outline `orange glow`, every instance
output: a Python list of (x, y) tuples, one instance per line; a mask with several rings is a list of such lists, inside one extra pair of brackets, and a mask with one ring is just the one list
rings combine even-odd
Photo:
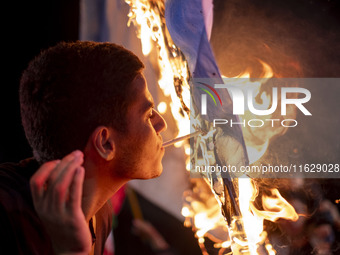
[(280, 218), (281, 218), (293, 221), (297, 221), (299, 217), (292, 205), (291, 205), (281, 196), (280, 192), (276, 189), (271, 189), (270, 191), (270, 195), (263, 195), (262, 198), (262, 203), (264, 210), (265, 211), (257, 210), (252, 204), (251, 207), (252, 211), (258, 215), (258, 216), (263, 217), (263, 218), (274, 222)]
[[(177, 136), (183, 136), (198, 130), (189, 124), (193, 122), (195, 126), (200, 126), (201, 121), (190, 106), (190, 91), (188, 81), (188, 69), (187, 64), (172, 41), (164, 23), (164, 1), (125, 0), (130, 6), (129, 20), (128, 24), (133, 23), (137, 28), (137, 36), (141, 39), (143, 55), (148, 55), (153, 50), (157, 50), (160, 75), (158, 83), (163, 92), (164, 96), (170, 97), (169, 108), (160, 103), (160, 111), (170, 109), (177, 126), (178, 131)], [(244, 228), (247, 238), (246, 242), (235, 239), (241, 245), (248, 246), (250, 254), (257, 254), (257, 244), (262, 242), (267, 250), (268, 254), (272, 255), (276, 253), (269, 241), (263, 227), (264, 219), (275, 221), (281, 218), (296, 221), (299, 217), (292, 206), (283, 198), (277, 189), (272, 189), (261, 197), (263, 210), (255, 208), (254, 202), (259, 193), (253, 181), (247, 176), (238, 179), (238, 197)], [(221, 213), (221, 198), (216, 197), (212, 191), (211, 185), (205, 178), (195, 182), (196, 186), (185, 196), (185, 202), (181, 212), (185, 219), (185, 226), (191, 226), (195, 232), (200, 246), (204, 243), (204, 237), (209, 236), (215, 243), (215, 247), (226, 248), (232, 245), (229, 236), (228, 227), (224, 218)], [(270, 143), (271, 139), (286, 132), (287, 128), (280, 126), (272, 127), (271, 122), (265, 122), (264, 127), (256, 128), (241, 125), (248, 155), (251, 164), (257, 162), (266, 152)], [(268, 109), (271, 105), (271, 95), (263, 88), (268, 80), (275, 76), (271, 67), (266, 63), (260, 60), (263, 68), (262, 79), (250, 80), (250, 70), (236, 77), (224, 77), (227, 83), (244, 88), (252, 88), (257, 94), (253, 102), (255, 109)], [(207, 149), (216, 130), (212, 129), (207, 134), (197, 137), (197, 145), (203, 154), (201, 159), (194, 155), (197, 165), (212, 165), (216, 162), (213, 154)], [(274, 114), (263, 116), (254, 115), (246, 108), (245, 114), (240, 117), (241, 121), (255, 118), (264, 120), (274, 118), (279, 119), (283, 117)], [(176, 148), (183, 146), (187, 157), (185, 162), (186, 168), (190, 172), (190, 154), (191, 149), (187, 142), (175, 143)], [(287, 109), (287, 118), (295, 118), (295, 109)], [(182, 88), (176, 91), (178, 87)]]
[[(147, 56), (155, 47), (157, 47), (158, 53), (158, 65), (160, 69), (160, 79), (157, 81), (165, 96), (171, 98), (170, 108), (177, 125), (178, 130), (177, 137), (186, 135), (190, 133), (190, 120), (189, 116), (190, 100), (190, 88), (187, 81), (188, 77), (188, 70), (186, 61), (181, 56), (176, 53), (178, 50), (167, 33), (167, 30), (164, 30), (164, 18), (161, 17), (161, 14), (164, 10), (164, 2), (162, 1), (134, 0), (125, 0), (130, 5), (130, 9), (128, 27), (132, 22), (137, 28), (137, 35), (141, 40), (143, 54)], [(179, 95), (176, 89), (176, 81), (181, 88), (181, 92)], [(181, 146), (185, 143), (181, 142), (174, 145), (177, 147)], [(185, 111), (182, 109), (188, 109)]]
[[(245, 141), (250, 164), (254, 163), (260, 159), (265, 153), (271, 139), (279, 135), (283, 135), (287, 131), (287, 127), (273, 125), (272, 122), (264, 121), (267, 119), (277, 119), (281, 120), (284, 118), (279, 114), (275, 113), (268, 115), (259, 116), (252, 113), (250, 111), (246, 106), (244, 115), (239, 117), (241, 121), (245, 120), (246, 122), (251, 119), (258, 119), (263, 121), (264, 125), (261, 127), (252, 127), (248, 125), (245, 126), (241, 125), (243, 134)], [(266, 86), (266, 82), (275, 76), (271, 67), (266, 63), (260, 60), (259, 61), (262, 65), (263, 70), (260, 78), (255, 80), (250, 80), (250, 71), (247, 71), (235, 77), (227, 77), (223, 76), (226, 81), (225, 83), (232, 84), (240, 88), (245, 89), (251, 88), (254, 92), (254, 97), (253, 104), (256, 109), (264, 110), (270, 108), (272, 99), (271, 95), (267, 93), (265, 89), (262, 88)], [(295, 109), (290, 108), (285, 118), (289, 119), (293, 119), (296, 114)], [(259, 97), (259, 101), (255, 99)]]

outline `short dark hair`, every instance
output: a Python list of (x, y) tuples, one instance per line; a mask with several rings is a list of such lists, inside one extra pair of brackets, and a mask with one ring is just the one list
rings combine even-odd
[(131, 86), (132, 81), (145, 67), (138, 57), (130, 51), (119, 45), (112, 43), (81, 41), (75, 42), (62, 42), (43, 51), (31, 61), (21, 77), (19, 94), (22, 122), (27, 139), (33, 150), (34, 157), (41, 163), (54, 159), (61, 158), (75, 149), (84, 149), (89, 138), (94, 129), (101, 125), (109, 126), (119, 131), (123, 131), (126, 125), (126, 114), (128, 105), (133, 101), (133, 92)]

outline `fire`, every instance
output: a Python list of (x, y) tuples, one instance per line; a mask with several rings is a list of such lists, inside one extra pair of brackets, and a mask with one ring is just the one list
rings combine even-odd
[(184, 225), (190, 227), (194, 230), (203, 254), (208, 254), (205, 250), (204, 244), (206, 236), (207, 237), (215, 242), (216, 248), (225, 248), (230, 247), (230, 243), (227, 226), (224, 218), (220, 212), (220, 205), (216, 201), (215, 197), (212, 196), (211, 189), (203, 179), (197, 179), (193, 181), (194, 188), (185, 192), (184, 205), (182, 209), (182, 214), (186, 219)]
[[(281, 218), (296, 221), (299, 217), (292, 206), (281, 196), (279, 190), (275, 189), (268, 190), (268, 194), (262, 195), (262, 206), (264, 210), (257, 209), (254, 203), (259, 193), (255, 183), (247, 176), (241, 176), (238, 180), (239, 203), (242, 214), (242, 222), (246, 235), (246, 239), (242, 241), (236, 238), (234, 241), (240, 245), (248, 246), (249, 254), (258, 254), (257, 250), (259, 244), (263, 244), (269, 254), (275, 254), (275, 251), (268, 242), (266, 233), (263, 228), (263, 223), (265, 219), (274, 222)], [(244, 115), (239, 116), (240, 122), (249, 120), (254, 118), (263, 120), (266, 124), (259, 128), (252, 127), (248, 125), (241, 125), (250, 165), (256, 163), (266, 152), (271, 139), (286, 132), (287, 128), (280, 126), (272, 126), (272, 123), (265, 122), (264, 120), (273, 118), (278, 119), (283, 118), (278, 114), (274, 113), (270, 115), (258, 116), (253, 114), (246, 107)], [(265, 62), (259, 60), (263, 68), (262, 78), (254, 81), (250, 80), (250, 70), (236, 77), (224, 77), (225, 83), (232, 84), (245, 90), (251, 88), (254, 92), (256, 100), (253, 101), (254, 108), (264, 110), (269, 109), (271, 105), (271, 95), (263, 88), (266, 84), (268, 80), (275, 76), (271, 67)], [(295, 109), (290, 109), (288, 113), (288, 118), (295, 118)]]
[[(263, 194), (262, 201), (263, 211), (256, 208), (254, 201), (258, 195), (258, 191), (254, 183), (248, 176), (244, 176), (238, 179), (239, 193), (239, 202), (242, 215), (242, 219), (247, 238), (247, 243), (250, 254), (257, 254), (257, 245), (266, 243), (266, 236), (263, 227), (263, 223), (264, 219), (274, 222), (280, 218), (296, 221), (299, 217), (292, 206), (283, 198), (277, 189), (268, 190), (270, 195)], [(273, 127), (271, 123), (267, 123), (260, 128), (256, 128), (248, 126), (241, 126), (245, 141), (250, 164), (255, 163), (264, 155), (268, 148), (269, 143), (275, 136), (284, 134), (287, 128), (281, 126)], [(271, 104), (271, 95), (266, 93), (266, 91), (261, 89), (268, 80), (274, 76), (273, 70), (267, 63), (260, 61), (263, 67), (262, 78), (256, 81), (250, 81), (250, 72), (246, 72), (236, 77), (229, 78), (231, 81), (236, 82), (238, 86), (245, 89), (252, 88), (256, 93), (256, 98), (260, 98), (260, 100), (253, 102), (256, 109), (268, 109)], [(274, 118), (281, 118), (281, 116), (274, 114), (262, 116), (255, 116), (247, 109), (245, 109), (245, 114), (239, 118), (246, 121), (255, 117), (262, 120)], [(265, 246), (268, 252), (275, 254), (275, 252), (270, 244), (267, 243)], [(294, 109), (290, 109), (289, 114), (290, 119), (296, 116)], [(235, 80), (235, 78), (241, 78)]]
[[(283, 126), (275, 125), (270, 121), (265, 120), (272, 119), (283, 120), (282, 116), (276, 112), (272, 114), (259, 116), (254, 114), (248, 109), (246, 104), (245, 114), (239, 116), (240, 120), (247, 122), (252, 119), (262, 120), (264, 124), (261, 128), (255, 127), (248, 125), (241, 125), (243, 134), (245, 141), (250, 164), (254, 163), (260, 159), (264, 155), (267, 150), (270, 140), (279, 135), (283, 135), (287, 130), (287, 128)], [(252, 89), (255, 96), (253, 102), (253, 104), (256, 109), (263, 110), (270, 108), (272, 96), (267, 92), (269, 87), (266, 83), (275, 76), (271, 67), (266, 63), (260, 60), (258, 61), (262, 64), (263, 70), (261, 76), (262, 78), (252, 81), (250, 78), (250, 71), (247, 71), (235, 77), (228, 78), (224, 76), (224, 78), (227, 82), (245, 90)], [(296, 114), (295, 108), (290, 107), (287, 112), (286, 119), (293, 119)]]
[[(270, 189), (267, 194), (262, 195), (262, 206), (264, 210), (259, 210), (255, 205), (255, 200), (258, 195), (258, 191), (252, 180), (246, 177), (244, 178), (239, 178), (238, 182), (239, 186), (239, 197), (240, 207), (242, 214), (245, 231), (247, 235), (248, 244), (251, 254), (257, 254), (257, 244), (264, 244), (266, 241), (266, 235), (263, 228), (263, 223), (264, 219), (274, 222), (281, 218), (293, 221), (297, 221), (299, 217), (292, 205), (289, 204), (281, 195), (278, 189)], [(265, 247), (272, 249), (272, 247), (267, 243)]]
[(274, 222), (278, 220), (280, 218), (286, 219), (294, 221), (297, 221), (299, 217), (292, 205), (291, 205), (283, 198), (278, 190), (279, 189), (271, 189), (270, 191), (270, 195), (263, 195), (262, 199), (262, 203), (264, 210), (264, 211), (259, 210), (252, 204), (251, 203), (251, 208), (254, 213), (259, 216)]
[[(239, 206), (242, 214), (242, 218), (237, 218), (232, 224), (242, 224), (246, 237), (242, 234), (238, 236), (233, 227), (227, 226), (225, 219), (221, 213), (221, 204), (219, 199), (212, 191), (212, 184), (207, 182), (202, 179), (194, 181), (195, 187), (184, 196), (185, 201), (182, 210), (182, 215), (186, 218), (185, 225), (192, 227), (195, 232), (202, 251), (206, 253), (204, 246), (204, 238), (208, 237), (215, 242), (217, 248), (224, 249), (235, 246), (248, 246), (248, 254), (257, 254), (257, 247), (260, 243), (266, 248), (268, 255), (277, 254), (269, 242), (263, 226), (264, 219), (272, 221), (282, 218), (295, 221), (299, 218), (294, 209), (281, 195), (277, 189), (272, 189), (262, 196), (262, 206), (264, 210), (259, 210), (255, 205), (255, 200), (259, 193), (255, 184), (247, 175), (238, 179)], [(143, 55), (148, 55), (153, 49), (157, 49), (158, 55), (158, 63), (160, 71), (160, 78), (158, 83), (164, 94), (171, 98), (170, 109), (178, 129), (177, 136), (187, 135), (196, 129), (189, 123), (200, 122), (190, 106), (190, 88), (188, 82), (189, 73), (187, 64), (181, 52), (173, 42), (166, 28), (164, 14), (164, 1), (134, 0), (125, 0), (130, 6), (129, 21), (128, 26), (132, 22), (137, 28), (137, 36), (141, 39)], [(272, 127), (271, 122), (265, 124), (262, 128), (255, 128), (247, 126), (242, 126), (243, 133), (249, 158), (251, 164), (256, 163), (266, 152), (271, 139), (286, 132), (286, 128), (281, 126)], [(228, 82), (245, 89), (251, 87), (257, 95), (253, 104), (256, 109), (268, 109), (271, 104), (271, 96), (265, 88), (266, 82), (274, 76), (272, 68), (266, 63), (260, 60), (263, 67), (262, 78), (255, 81), (250, 79), (250, 71), (236, 77), (228, 78)], [(208, 152), (207, 148), (215, 130), (211, 130), (206, 135), (198, 137), (200, 147), (203, 155), (202, 164), (210, 165), (214, 163), (212, 157)], [(186, 169), (190, 170), (190, 154), (191, 149), (189, 144), (182, 142), (175, 145), (184, 147), (187, 156)], [(245, 109), (245, 114), (239, 118), (246, 121), (254, 117), (249, 109)], [(158, 106), (160, 113), (168, 110), (165, 102), (161, 102)], [(282, 118), (275, 115), (275, 111), (271, 116), (256, 116), (257, 119)], [(287, 110), (287, 115), (295, 117), (295, 108)]]
[[(126, 0), (126, 3), (130, 5), (130, 9), (128, 27), (132, 22), (137, 28), (137, 35), (141, 40), (143, 54), (147, 56), (151, 51), (152, 48), (157, 47), (158, 51), (158, 64), (160, 71), (160, 78), (158, 83), (165, 96), (171, 98), (170, 108), (173, 116), (177, 124), (178, 130), (177, 136), (183, 136), (190, 133), (190, 120), (189, 116), (190, 96), (190, 88), (188, 84), (188, 70), (186, 61), (183, 58), (179, 50), (173, 42), (165, 27), (164, 8), (164, 2), (162, 1), (134, 0)], [(178, 147), (181, 146), (184, 142), (181, 142), (174, 145)]]

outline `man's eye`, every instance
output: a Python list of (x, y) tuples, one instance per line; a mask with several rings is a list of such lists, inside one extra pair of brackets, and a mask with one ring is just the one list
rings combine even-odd
[(148, 118), (151, 119), (154, 117), (154, 113), (153, 110), (152, 110), (149, 115)]

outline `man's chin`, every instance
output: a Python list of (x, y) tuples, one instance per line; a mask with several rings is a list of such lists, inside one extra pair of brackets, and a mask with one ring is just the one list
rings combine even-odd
[(163, 172), (163, 168), (162, 168), (157, 172), (159, 173), (157, 173), (152, 177), (150, 178), (155, 178), (159, 177), (162, 173)]
[(153, 179), (158, 177), (162, 174), (163, 170), (163, 167), (159, 168), (157, 171), (153, 171), (151, 172), (150, 170), (150, 175), (148, 176), (142, 177), (137, 179), (145, 179), (143, 180)]

